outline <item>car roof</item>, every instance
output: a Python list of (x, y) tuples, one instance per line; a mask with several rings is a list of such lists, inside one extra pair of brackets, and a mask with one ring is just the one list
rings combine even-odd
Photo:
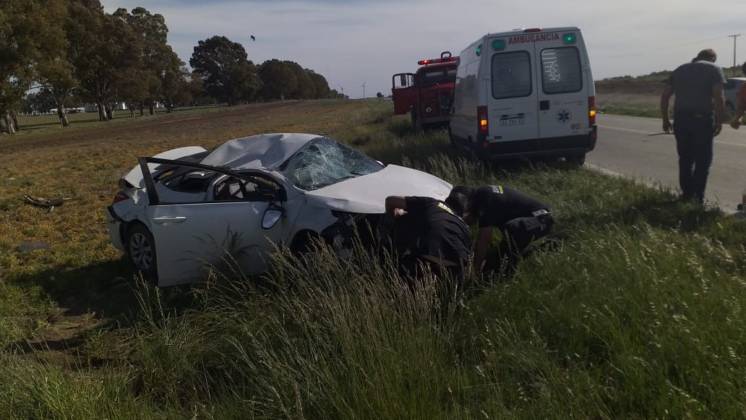
[(215, 149), (202, 160), (201, 164), (219, 167), (226, 167), (232, 170), (253, 169), (260, 169), (275, 170), (292, 155), (310, 141), (323, 136), (317, 134), (295, 133), (273, 133), (271, 134), (263, 134), (230, 140)]

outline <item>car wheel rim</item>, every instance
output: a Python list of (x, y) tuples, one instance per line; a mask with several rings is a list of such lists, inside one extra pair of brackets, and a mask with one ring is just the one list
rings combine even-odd
[(130, 239), (130, 254), (133, 261), (137, 268), (143, 271), (146, 271), (151, 269), (153, 261), (153, 249), (147, 237), (141, 233), (134, 233)]

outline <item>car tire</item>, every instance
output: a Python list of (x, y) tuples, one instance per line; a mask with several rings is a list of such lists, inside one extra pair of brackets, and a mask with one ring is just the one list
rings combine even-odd
[(314, 243), (321, 237), (314, 232), (310, 231), (304, 231), (298, 233), (295, 237), (291, 243), (290, 249), (292, 253), (298, 256), (304, 255), (309, 253), (314, 250)]
[(125, 245), (127, 255), (130, 261), (139, 272), (142, 273), (143, 277), (154, 285), (158, 285), (157, 272), (157, 259), (155, 243), (154, 239), (151, 233), (145, 226), (140, 223), (133, 223), (127, 230)]
[(584, 152), (583, 154), (579, 154), (571, 155), (565, 157), (566, 162), (574, 166), (580, 167), (584, 165), (585, 161), (586, 155)]

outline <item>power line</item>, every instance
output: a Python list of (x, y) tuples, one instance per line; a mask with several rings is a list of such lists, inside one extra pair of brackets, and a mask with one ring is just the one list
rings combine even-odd
[(736, 56), (736, 52), (737, 38), (741, 36), (741, 34), (732, 34), (734, 35), (730, 35), (727, 37), (733, 38), (733, 67), (736, 67), (737, 63)]

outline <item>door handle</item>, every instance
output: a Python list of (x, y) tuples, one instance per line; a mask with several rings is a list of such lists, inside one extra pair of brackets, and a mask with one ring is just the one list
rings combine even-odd
[(549, 110), (550, 108), (550, 101), (548, 100), (543, 100), (541, 101), (540, 102), (540, 110)]
[(174, 216), (172, 217), (166, 216), (162, 217), (157, 217), (152, 219), (154, 223), (159, 224), (177, 223), (181, 223), (187, 220), (187, 218), (183, 216)]

